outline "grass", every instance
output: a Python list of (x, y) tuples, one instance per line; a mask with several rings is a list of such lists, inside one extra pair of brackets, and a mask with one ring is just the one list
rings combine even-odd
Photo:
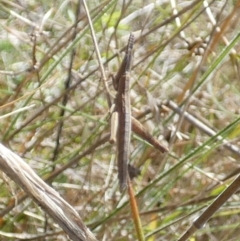
[[(131, 95), (132, 113), (150, 132), (170, 149), (169, 154), (162, 154), (145, 141), (132, 134), (130, 163), (141, 170), (141, 174), (131, 182), (135, 192), (145, 239), (149, 241), (166, 240), (178, 240), (219, 194), (223, 192), (239, 173), (239, 98), (240, 94), (238, 13), (240, 2), (236, 1), (206, 1), (157, 1), (153, 2), (131, 1), (122, 3), (113, 1), (88, 1), (87, 3), (110, 94), (115, 95), (110, 76), (116, 73), (124, 56), (124, 51), (130, 32), (134, 34), (136, 40), (131, 75)], [(110, 116), (106, 93), (94, 45), (83, 5), (78, 6), (77, 1), (30, 1), (22, 2), (1, 1), (0, 70), (0, 129), (1, 143), (19, 155), (45, 180), (78, 211), (84, 222), (92, 231), (98, 240), (137, 240), (127, 193), (120, 194), (118, 186), (116, 158), (116, 146), (109, 143), (107, 136), (110, 130)], [(22, 190), (2, 172), (1, 177), (0, 210), (1, 214), (0, 225), (1, 240), (28, 240), (22, 234), (29, 234), (33, 240), (67, 240), (67, 236), (31, 198), (21, 200)], [(239, 198), (237, 193), (231, 196), (203, 227), (191, 236), (191, 241), (212, 240), (239, 240)], [(195, 118), (191, 121), (170, 106), (168, 100), (173, 102), (185, 113), (190, 114)], [(209, 135), (207, 128), (214, 132)], [(201, 128), (197, 124), (197, 120), (202, 124)]]

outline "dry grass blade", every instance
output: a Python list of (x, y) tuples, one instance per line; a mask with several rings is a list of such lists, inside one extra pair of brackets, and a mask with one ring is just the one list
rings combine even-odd
[[(205, 133), (210, 136), (212, 136), (216, 135), (216, 132), (199, 120), (195, 117), (189, 113), (185, 111), (185, 112), (175, 103), (172, 101), (167, 101), (166, 104), (167, 106), (180, 115), (181, 115), (188, 121), (196, 127), (203, 131)], [(221, 136), (217, 136), (217, 140), (223, 142), (224, 146), (234, 153), (240, 156), (240, 150), (238, 146), (232, 144)]]
[(94, 236), (83, 223), (80, 217), (76, 211), (53, 189), (49, 186), (40, 178), (37, 175), (24, 160), (14, 153), (7, 148), (0, 144), (0, 167), (2, 171), (6, 173), (9, 177), (22, 187), (35, 201), (37, 203), (50, 215), (69, 236), (72, 240), (79, 241), (92, 241), (96, 240)]
[[(109, 140), (110, 134), (106, 134), (99, 140), (98, 140), (90, 147), (82, 153), (71, 159), (70, 159), (68, 163), (64, 165), (60, 168), (58, 168), (55, 170), (44, 179), (47, 182), (51, 183), (56, 177), (62, 173), (68, 168), (72, 166), (77, 163), (80, 159), (89, 154), (94, 150), (105, 143)], [(15, 203), (13, 202), (7, 206), (7, 207), (0, 212), (0, 216), (3, 216), (7, 214), (15, 207)], [(17, 197), (18, 202), (17, 203), (19, 204), (23, 202), (28, 196), (28, 195), (24, 193), (20, 193)]]
[(221, 193), (203, 213), (194, 221), (192, 226), (177, 240), (180, 241), (185, 241), (195, 233), (197, 229), (203, 228), (203, 227), (206, 223), (212, 216), (228, 199), (239, 189), (240, 183), (240, 174), (225, 190)]
[(87, 5), (85, 0), (83, 0), (83, 4), (85, 9), (88, 20), (91, 33), (95, 49), (99, 65), (100, 70), (101, 72), (102, 80), (104, 84), (105, 92), (106, 90), (106, 95), (109, 107), (111, 106), (110, 96), (110, 92), (108, 87), (107, 80), (104, 68), (103, 67), (102, 60), (101, 62), (101, 57), (97, 42), (95, 33), (92, 22)]

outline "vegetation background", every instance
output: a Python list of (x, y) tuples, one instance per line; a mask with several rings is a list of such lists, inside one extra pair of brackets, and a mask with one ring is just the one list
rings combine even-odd
[[(87, 3), (110, 90), (114, 94), (110, 76), (116, 73), (122, 60), (130, 31), (135, 35), (134, 55), (131, 76), (131, 95), (132, 113), (150, 132), (170, 149), (170, 153), (162, 154), (145, 141), (132, 134), (130, 163), (140, 169), (142, 174), (132, 181), (136, 193), (145, 239), (149, 241), (177, 240), (218, 194), (220, 194), (240, 171), (239, 129), (240, 77), (239, 54), (239, 38), (240, 0), (191, 1), (179, 0), (143, 1), (139, 0), (119, 1), (114, 0), (98, 1), (92, 0)], [(108, 103), (85, 10), (81, 1), (67, 0), (10, 1), (0, 0), (0, 9), (0, 137), (3, 144), (19, 155), (45, 180), (55, 188), (77, 211), (99, 240), (136, 240), (127, 194), (119, 192), (116, 163), (116, 146), (109, 143), (106, 137), (110, 130)], [(67, 236), (38, 205), (29, 198), (22, 200), (23, 191), (2, 172), (0, 199), (0, 240), (68, 240)], [(191, 241), (222, 240), (240, 240), (240, 215), (239, 196), (237, 192), (215, 213), (204, 227), (191, 237)], [(178, 112), (191, 114), (188, 119)]]

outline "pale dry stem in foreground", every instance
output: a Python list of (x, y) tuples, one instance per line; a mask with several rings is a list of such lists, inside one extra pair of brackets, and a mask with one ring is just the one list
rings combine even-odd
[(23, 159), (5, 147), (0, 143), (0, 167), (2, 171), (6, 173), (9, 177), (22, 187), (35, 201), (37, 203), (56, 221), (69, 236), (73, 240), (92, 241), (96, 240), (94, 236), (84, 224), (81, 218), (75, 210), (53, 189), (44, 182), (32, 169)]

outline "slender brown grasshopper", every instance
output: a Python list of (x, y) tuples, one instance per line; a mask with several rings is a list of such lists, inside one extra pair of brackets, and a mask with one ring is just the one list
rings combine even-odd
[(114, 130), (111, 133), (111, 139), (114, 143), (117, 135), (117, 149), (118, 175), (120, 186), (121, 192), (125, 188), (127, 184), (128, 168), (128, 162), (130, 151), (131, 127), (131, 111), (129, 90), (130, 84), (130, 76), (129, 78), (131, 64), (132, 52), (134, 42), (134, 38), (133, 34), (130, 34), (126, 52), (124, 59), (118, 72), (114, 80), (114, 86), (117, 92), (115, 100), (115, 105), (114, 110), (112, 114), (112, 126), (114, 121), (116, 121)]
[(163, 153), (169, 150), (164, 146), (157, 140), (149, 134), (143, 126), (136, 119), (131, 116), (131, 110), (129, 89), (130, 87), (130, 72), (132, 56), (134, 40), (133, 34), (130, 34), (125, 56), (123, 61), (117, 74), (113, 82), (114, 87), (117, 92), (115, 100), (115, 104), (111, 119), (111, 133), (110, 142), (112, 143), (117, 142), (117, 151), (118, 175), (120, 186), (120, 190), (123, 191), (127, 185), (128, 171), (128, 161), (130, 153), (130, 148), (131, 130), (133, 129), (134, 132), (141, 137), (146, 140)]

